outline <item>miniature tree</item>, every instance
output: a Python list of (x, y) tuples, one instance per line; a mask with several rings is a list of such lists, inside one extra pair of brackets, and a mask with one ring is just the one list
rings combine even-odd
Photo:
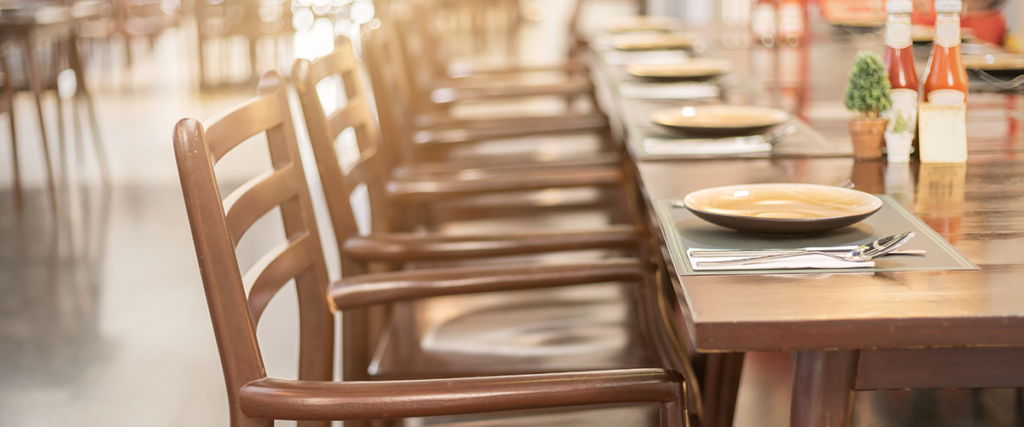
[(895, 120), (893, 124), (892, 131), (894, 133), (903, 133), (909, 131), (909, 124), (905, 116), (898, 112), (894, 112)]
[(845, 94), (845, 105), (847, 109), (858, 114), (858, 119), (868, 119), (879, 118), (881, 113), (892, 106), (891, 93), (891, 88), (883, 61), (878, 55), (862, 51), (857, 54), (856, 60), (852, 68)]

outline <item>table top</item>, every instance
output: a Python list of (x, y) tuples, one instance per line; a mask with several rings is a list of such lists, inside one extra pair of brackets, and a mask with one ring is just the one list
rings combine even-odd
[[(672, 277), (692, 339), (700, 351), (795, 350), (1024, 345), (1024, 136), (1012, 112), (1024, 108), (1024, 98), (1014, 93), (975, 92), (973, 83), (968, 106), (969, 161), (965, 164), (888, 164), (884, 162), (859, 162), (835, 154), (850, 153), (847, 125), (850, 115), (841, 104), (846, 77), (857, 50), (882, 50), (881, 39), (817, 31), (798, 46), (763, 47), (746, 45), (729, 31), (720, 28), (704, 31), (708, 46), (699, 56), (725, 57), (734, 63), (738, 80), (749, 83), (734, 97), (726, 87), (723, 98), (782, 108), (807, 123), (833, 144), (834, 152), (762, 158), (679, 160), (634, 159), (642, 192), (649, 206), (659, 199), (682, 199), (688, 192), (715, 186), (752, 183), (793, 182), (836, 185), (850, 178), (859, 190), (894, 196), (982, 269), (975, 271), (781, 274)], [(600, 60), (603, 48), (599, 43), (592, 48), (602, 106), (628, 141), (648, 126), (646, 116), (631, 113), (668, 102), (620, 99), (614, 87), (625, 79), (620, 70)], [(653, 234), (662, 237), (657, 221), (651, 221)], [(677, 106), (708, 101), (676, 101)]]

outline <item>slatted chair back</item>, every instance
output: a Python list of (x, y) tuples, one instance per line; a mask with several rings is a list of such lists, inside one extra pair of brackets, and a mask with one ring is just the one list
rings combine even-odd
[(379, 28), (365, 33), (362, 37), (362, 55), (369, 73), (379, 122), (383, 138), (389, 149), (396, 153), (395, 159), (399, 162), (415, 161), (415, 143), (412, 132), (415, 118), (419, 112), (426, 110), (424, 98), (415, 94), (416, 89), (407, 70), (413, 65), (406, 62), (399, 43), (396, 28), (386, 17), (382, 17), (382, 23)]
[(446, 48), (449, 44), (440, 34), (437, 27), (437, 2), (418, 0), (398, 0), (393, 3), (402, 7), (392, 7), (390, 13), (384, 16), (396, 27), (396, 40), (398, 49), (407, 64), (419, 64), (415, 69), (411, 69), (408, 77), (414, 85), (415, 94), (425, 98), (430, 96), (431, 89), (430, 84), (446, 77), (449, 58)]
[[(394, 150), (384, 145), (360, 76), (360, 63), (355, 57), (351, 43), (347, 38), (339, 38), (336, 49), (331, 53), (313, 61), (302, 59), (296, 61), (293, 70), (300, 101), (340, 252), (346, 239), (361, 234), (351, 204), (351, 195), (361, 186), (365, 186), (371, 209), (371, 230), (387, 232), (391, 224), (388, 218), (391, 210), (386, 194), (387, 179), (394, 164), (398, 160)], [(343, 164), (344, 143), (349, 142), (353, 136), (358, 148), (358, 158), (347, 166)], [(360, 273), (362, 268), (342, 256), (342, 269), (346, 275)], [(346, 135), (346, 129), (353, 129), (352, 133)]]
[[(241, 412), (238, 392), (245, 384), (267, 377), (255, 331), (264, 309), (283, 286), (294, 278), (300, 309), (300, 355), (299, 380), (332, 380), (334, 310), (327, 297), (328, 277), (309, 194), (300, 159), (283, 81), (275, 72), (268, 72), (260, 81), (258, 97), (204, 126), (194, 119), (184, 119), (175, 126), (173, 138), (181, 185), (220, 355), (229, 397), (232, 426), (272, 426), (274, 421), (251, 419)], [(245, 140), (262, 133), (266, 136), (272, 168), (222, 198), (214, 167), (225, 155)], [(279, 208), (287, 239), (263, 257), (243, 276), (236, 255), (236, 249), (242, 237), (255, 222), (275, 208)], [(326, 426), (330, 423), (312, 422), (305, 426)], [(247, 295), (245, 284), (252, 284)]]

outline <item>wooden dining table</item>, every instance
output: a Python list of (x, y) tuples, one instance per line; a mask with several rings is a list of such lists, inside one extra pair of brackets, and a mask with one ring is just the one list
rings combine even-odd
[[(967, 116), (969, 158), (966, 164), (892, 164), (882, 161), (856, 161), (852, 158), (843, 98), (847, 75), (858, 50), (883, 51), (880, 29), (850, 31), (816, 22), (798, 45), (766, 46), (749, 43), (746, 28), (718, 24), (686, 29), (702, 36), (688, 55), (729, 59), (735, 71), (711, 83), (720, 89), (720, 96), (694, 99), (640, 99), (622, 94), (622, 85), (653, 84), (628, 75), (623, 65), (609, 63), (610, 34), (597, 30), (590, 35), (590, 62), (601, 105), (627, 148), (652, 234), (660, 245), (679, 312), (677, 329), (697, 352), (706, 354), (708, 370), (704, 378), (704, 426), (731, 426), (744, 352), (756, 351), (790, 351), (796, 358), (790, 415), (790, 426), (850, 426), (854, 390), (1024, 387), (1024, 137), (1016, 112), (1024, 108), (1024, 97), (1015, 92), (1003, 92), (983, 82), (972, 80)], [(979, 270), (705, 275), (681, 274), (673, 264), (663, 228), (653, 211), (659, 200), (681, 200), (692, 191), (722, 185), (789, 182), (834, 185), (850, 180), (859, 191), (892, 196), (976, 265)], [(650, 123), (650, 112), (662, 108), (721, 103), (769, 106), (789, 111), (795, 121), (808, 127), (803, 138), (818, 143), (799, 144), (765, 153), (688, 156), (653, 156), (643, 152), (643, 139), (665, 132)], [(929, 46), (915, 47), (921, 73)]]

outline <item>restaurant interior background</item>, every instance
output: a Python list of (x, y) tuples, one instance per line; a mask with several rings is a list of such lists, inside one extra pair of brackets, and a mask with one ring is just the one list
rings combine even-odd
[[(212, 119), (255, 96), (258, 73), (273, 69), (290, 76), (295, 58), (315, 59), (333, 51), (336, 37), (349, 37), (359, 51), (361, 32), (381, 26), (371, 0), (0, 0), (0, 33), (5, 70), (13, 94), (12, 109), (0, 115), (0, 426), (228, 426), (228, 406), (222, 371), (184, 205), (172, 141), (172, 129), (181, 118)], [(561, 63), (570, 49), (569, 26), (577, 0), (429, 0), (450, 8), (485, 8), (486, 14), (469, 19), (460, 45), (445, 46), (456, 59), (489, 65), (511, 62), (534, 66)], [(829, 78), (843, 85), (852, 56), (843, 60), (840, 76), (806, 75), (818, 60), (798, 41), (767, 46), (750, 34), (751, 11), (761, 0), (649, 0), (645, 6), (649, 14), (677, 17), (694, 34), (716, 26), (715, 43), (749, 51), (751, 67), (771, 67), (785, 85), (775, 93), (778, 107), (792, 111), (804, 108), (800, 79)], [(1009, 426), (1024, 423), (1020, 392), (1009, 388), (857, 392), (856, 426)], [(789, 352), (749, 352), (745, 359), (733, 426), (776, 426), (788, 423), (794, 364)], [(628, 341), (614, 325), (623, 315), (614, 289), (567, 289), (549, 296), (575, 305), (550, 322), (594, 326), (593, 337), (581, 345), (585, 352)], [(286, 379), (298, 375), (296, 293), (282, 291), (263, 315), (258, 334), (269, 375)], [(288, 95), (331, 277), (340, 277), (337, 249), (297, 95), (292, 85)], [(574, 230), (607, 224), (604, 214), (558, 213), (456, 223), (448, 231), (466, 233), (521, 228)], [(834, 31), (823, 14), (885, 21), (882, 0), (803, 0), (808, 35)], [(224, 189), (235, 188), (271, 164), (265, 146), (246, 144), (217, 164), (216, 173)], [(1024, 11), (1015, 0), (965, 1), (972, 10), (993, 9), (1001, 26), (1006, 37), (994, 41), (1009, 51), (1024, 51)], [(509, 113), (562, 114), (564, 100), (546, 98), (471, 104), (452, 108), (463, 117), (491, 117)], [(635, 14), (638, 6), (632, 0), (588, 0), (581, 19), (583, 35), (599, 31), (616, 18)], [(280, 221), (261, 218), (247, 239), (259, 248), (239, 254), (242, 264), (250, 265), (282, 235)], [(593, 136), (524, 137), (530, 147), (555, 155), (599, 144)], [(428, 315), (439, 325), (459, 319), (472, 297), (453, 297), (439, 302)], [(844, 26), (865, 49), (882, 52), (881, 27)], [(814, 105), (811, 117), (847, 120), (852, 115), (838, 101)], [(39, 35), (6, 30), (27, 13), (41, 29)], [(572, 191), (550, 190), (538, 197), (554, 200), (579, 196)], [(602, 418), (643, 422), (613, 407)], [(565, 417), (555, 425), (595, 425), (587, 418)], [(235, 7), (248, 10), (247, 21), (231, 22)], [(463, 347), (498, 345), (491, 342), (462, 342)], [(428, 419), (409, 421), (405, 425), (430, 425)], [(474, 328), (464, 319), (451, 328)], [(535, 425), (529, 420), (520, 423), (470, 425)], [(25, 54), (28, 40), (36, 57)]]

